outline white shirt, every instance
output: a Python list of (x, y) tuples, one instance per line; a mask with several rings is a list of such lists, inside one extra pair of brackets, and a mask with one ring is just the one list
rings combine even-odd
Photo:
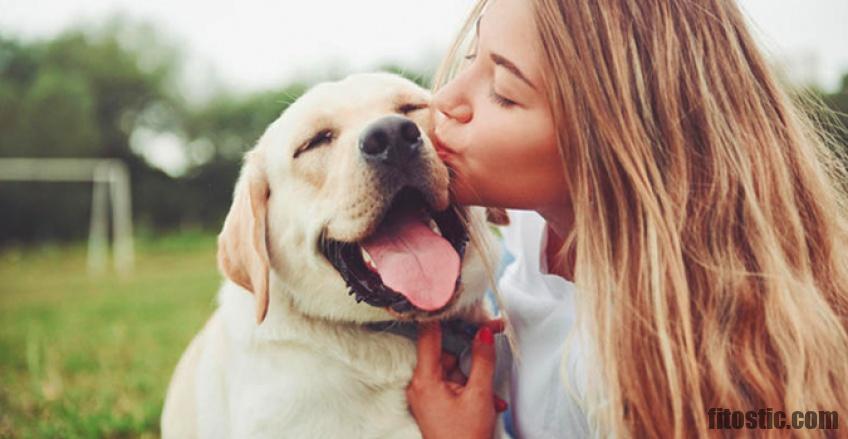
[[(577, 438), (590, 436), (586, 416), (563, 384), (561, 376), (561, 365), (566, 337), (572, 328), (575, 317), (574, 302), (576, 291), (573, 283), (557, 275), (548, 273), (546, 258), (547, 229), (545, 219), (534, 211), (508, 210), (510, 225), (501, 228), (506, 249), (515, 259), (506, 267), (498, 282), (498, 286), (503, 297), (505, 310), (515, 331), (519, 354), (514, 353), (510, 380), (511, 408), (515, 433), (520, 439), (549, 438)], [(572, 343), (569, 348), (573, 354), (568, 369), (571, 384), (579, 395), (583, 395), (586, 377), (584, 365), (579, 358), (579, 343)]]

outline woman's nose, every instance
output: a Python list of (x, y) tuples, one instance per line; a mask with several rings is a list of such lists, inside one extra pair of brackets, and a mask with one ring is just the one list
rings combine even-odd
[(434, 107), (438, 113), (436, 119), (438, 121), (443, 118), (438, 117), (442, 115), (450, 119), (453, 119), (461, 123), (468, 123), (472, 118), (473, 114), (471, 106), (464, 100), (463, 100), (459, 94), (454, 92), (455, 84), (449, 83), (434, 94), (432, 102)]

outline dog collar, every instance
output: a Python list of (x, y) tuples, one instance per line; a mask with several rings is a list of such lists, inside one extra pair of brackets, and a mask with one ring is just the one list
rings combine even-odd
[[(442, 349), (458, 357), (467, 349), (469, 348), (478, 329), (478, 325), (461, 320), (455, 319), (440, 322), (442, 333)], [(375, 332), (387, 332), (402, 336), (413, 341), (417, 341), (418, 335), (418, 322), (410, 321), (383, 321), (368, 323), (363, 326)]]

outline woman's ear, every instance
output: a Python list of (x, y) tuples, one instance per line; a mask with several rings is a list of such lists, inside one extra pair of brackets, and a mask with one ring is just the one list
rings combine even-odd
[(266, 226), (268, 201), (270, 193), (267, 177), (257, 153), (251, 151), (247, 155), (240, 177), (235, 188), (232, 205), (228, 213), (222, 230), (218, 237), (218, 266), (225, 276), (237, 284), (253, 293), (255, 297), (257, 324), (264, 320), (268, 308), (269, 280), (269, 258)]

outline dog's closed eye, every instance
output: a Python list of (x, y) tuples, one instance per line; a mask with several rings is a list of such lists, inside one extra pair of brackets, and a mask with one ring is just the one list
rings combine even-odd
[(400, 113), (405, 115), (413, 112), (427, 108), (429, 106), (425, 103), (421, 104), (415, 104), (410, 103), (404, 104), (399, 106), (396, 111)]
[(312, 149), (326, 144), (330, 144), (334, 138), (334, 132), (329, 129), (325, 129), (318, 132), (311, 138), (297, 149), (294, 154), (293, 158), (297, 158), (301, 154)]

